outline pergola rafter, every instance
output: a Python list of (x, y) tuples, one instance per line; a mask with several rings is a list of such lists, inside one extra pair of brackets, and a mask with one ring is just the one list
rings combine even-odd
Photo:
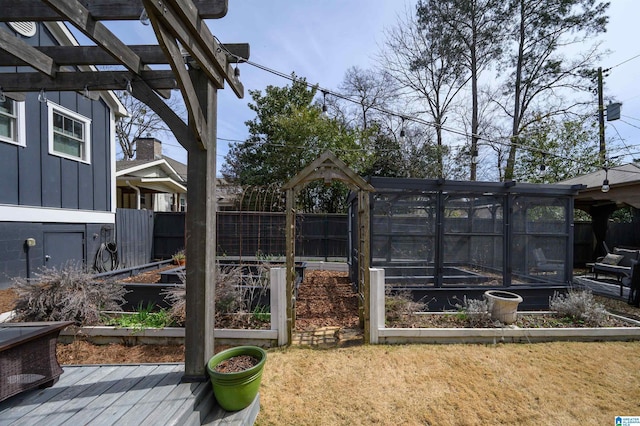
[[(61, 21), (61, 15), (41, 0), (21, 0), (17, 2), (13, 0), (0, 0), (0, 9), (3, 13), (0, 17), (0, 22), (25, 21)], [(142, 12), (141, 0), (81, 0), (80, 2), (89, 12), (94, 20), (138, 20)], [(200, 17), (204, 19), (218, 19), (224, 17), (228, 10), (228, 0), (191, 0), (197, 10)]]
[[(249, 44), (221, 45), (209, 30), (204, 20), (222, 18), (228, 11), (228, 0), (20, 0), (0, 0), (0, 22), (31, 21), (41, 22), (56, 21), (68, 22), (94, 42), (97, 46), (50, 46), (34, 47), (7, 31), (0, 29), (0, 67), (31, 67), (34, 71), (0, 72), (0, 89), (16, 99), (24, 99), (20, 92), (55, 91), (82, 91), (123, 90), (130, 84), (133, 96), (146, 104), (165, 121), (178, 141), (188, 152), (189, 209), (186, 222), (187, 278), (187, 315), (185, 335), (185, 379), (201, 380), (206, 377), (205, 363), (213, 353), (215, 278), (215, 195), (217, 92), (226, 82), (238, 97), (243, 97), (244, 89), (230, 64), (249, 59)], [(138, 20), (145, 9), (159, 43), (155, 45), (127, 45), (105, 26), (102, 21)], [(170, 89), (179, 88), (189, 113), (188, 123), (179, 117), (160, 97), (170, 97)], [(170, 64), (171, 70), (152, 70), (150, 64)], [(99, 71), (99, 65), (119, 66), (120, 70)]]

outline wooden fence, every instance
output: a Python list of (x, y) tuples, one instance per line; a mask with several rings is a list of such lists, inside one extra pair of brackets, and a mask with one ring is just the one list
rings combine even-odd
[(154, 212), (147, 210), (123, 209), (116, 209), (116, 239), (118, 258), (118, 269), (147, 264), (152, 260), (153, 254)]

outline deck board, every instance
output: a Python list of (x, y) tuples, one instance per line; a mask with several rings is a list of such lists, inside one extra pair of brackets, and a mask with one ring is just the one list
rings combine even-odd
[[(33, 390), (21, 393), (6, 400), (0, 403), (0, 426), (8, 425), (23, 417), (41, 405), (54, 398), (65, 390), (59, 383), (55, 386), (47, 389), (47, 392), (40, 390)], [(82, 369), (75, 369), (67, 373), (64, 367), (65, 372), (59, 377), (67, 383), (72, 384), (82, 379), (98, 369), (98, 367), (89, 367)], [(11, 410), (5, 409), (5, 407), (11, 407)]]
[(53, 387), (26, 391), (0, 403), (0, 426), (9, 426), (43, 424), (48, 426), (89, 424), (98, 426), (115, 425), (183, 425), (214, 424), (253, 424), (259, 410), (259, 398), (248, 409), (229, 414), (217, 407), (209, 382), (193, 383), (182, 383), (184, 364), (180, 363), (156, 364), (76, 366), (64, 366), (60, 379)]
[(142, 379), (134, 383), (130, 382), (126, 387), (121, 389), (118, 394), (118, 398), (94, 420), (93, 424), (98, 426), (111, 425), (117, 423), (123, 415), (135, 408), (136, 404), (150, 391), (160, 384), (166, 374), (180, 371), (181, 366), (173, 366), (167, 369), (166, 367), (157, 365), (149, 372), (145, 374), (145, 370), (138, 370), (132, 377), (138, 376)]
[(110, 420), (114, 417), (113, 413), (118, 407), (118, 400), (124, 396), (128, 391), (134, 388), (136, 384), (143, 380), (146, 376), (150, 375), (158, 366), (146, 365), (134, 370), (130, 371), (120, 380), (107, 389), (99, 398), (95, 398), (91, 403), (85, 405), (81, 412), (78, 412), (67, 420), (69, 423), (82, 424), (85, 418), (92, 418), (97, 419), (105, 411), (110, 410), (110, 413), (105, 413), (106, 417)]
[[(62, 380), (62, 376), (56, 387), (62, 387), (63, 391), (57, 393), (32, 410), (10, 424), (14, 426), (32, 426), (38, 424), (47, 424), (46, 417), (52, 415), (61, 411), (64, 404), (80, 396), (80, 394), (88, 389), (97, 382), (105, 380), (107, 376), (115, 370), (114, 366), (99, 368), (91, 374), (74, 383), (67, 386)], [(1, 418), (5, 415), (0, 415)]]
[(184, 374), (181, 368), (180, 370), (167, 372), (161, 381), (154, 387), (152, 391), (146, 392), (135, 405), (134, 409), (130, 409), (118, 419), (118, 425), (126, 426), (129, 425), (135, 426), (140, 424), (141, 419), (145, 419), (164, 402), (174, 387), (180, 384), (181, 379)]

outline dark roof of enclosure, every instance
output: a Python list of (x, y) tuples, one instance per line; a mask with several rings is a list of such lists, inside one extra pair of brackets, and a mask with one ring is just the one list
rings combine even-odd
[(582, 185), (537, 184), (514, 182), (515, 181), (503, 182), (459, 181), (439, 179), (398, 178), (378, 177), (369, 177), (368, 182), (375, 188), (377, 192), (382, 192), (386, 190), (401, 191), (401, 190), (414, 191), (475, 193), (482, 194), (520, 194), (544, 196), (575, 196)]

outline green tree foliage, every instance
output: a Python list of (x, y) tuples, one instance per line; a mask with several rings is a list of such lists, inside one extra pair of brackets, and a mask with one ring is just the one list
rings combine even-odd
[[(597, 123), (591, 117), (585, 120), (559, 121), (543, 119), (533, 122), (522, 141), (524, 149), (522, 149), (514, 170), (515, 180), (536, 183), (553, 183), (592, 172), (598, 168), (598, 147), (594, 142), (598, 137)], [(540, 171), (540, 166), (544, 164), (544, 170)]]
[[(256, 114), (255, 118), (246, 122), (249, 130), (249, 139), (232, 147), (225, 158), (226, 162), (222, 169), (223, 175), (243, 186), (265, 186), (275, 183), (284, 184), (325, 151), (330, 150), (353, 168), (358, 169), (357, 141), (359, 137), (358, 132), (348, 128), (341, 122), (323, 115), (321, 106), (314, 102), (317, 88), (310, 88), (306, 81), (294, 76), (292, 84), (284, 87), (268, 86), (265, 91), (249, 91), (253, 101), (248, 105)], [(337, 183), (328, 186), (312, 183), (301, 192), (298, 199), (299, 208), (307, 212), (325, 211), (330, 212), (344, 211), (348, 190), (344, 185)]]

